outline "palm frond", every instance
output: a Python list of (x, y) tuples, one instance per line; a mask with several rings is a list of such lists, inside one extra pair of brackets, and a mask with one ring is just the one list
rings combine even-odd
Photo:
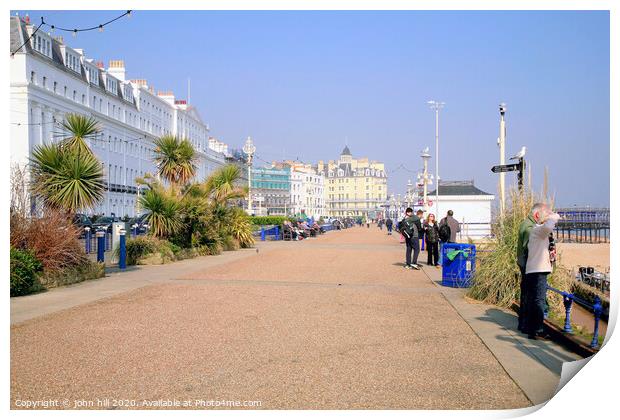
[(186, 139), (180, 140), (176, 137), (171, 135), (165, 135), (155, 140), (155, 152), (154, 161), (157, 167), (159, 175), (172, 184), (184, 184), (190, 181), (195, 175), (197, 167), (195, 163), (196, 159), (196, 153), (194, 148), (190, 141)]
[(30, 160), (32, 177), (31, 184), (31, 189), (35, 196), (39, 197), (50, 207), (64, 210), (75, 213), (81, 210), (94, 208), (103, 198), (105, 185), (101, 164), (94, 155), (81, 153), (78, 149), (67, 148), (60, 144), (35, 146)]
[(157, 189), (149, 189), (140, 197), (139, 202), (140, 206), (148, 211), (146, 220), (150, 227), (151, 231), (155, 236), (162, 237), (168, 237), (177, 234), (182, 227), (179, 204), (175, 197), (170, 196), (165, 190)]
[(61, 143), (63, 146), (76, 151), (81, 154), (93, 154), (88, 145), (87, 140), (93, 139), (100, 133), (101, 129), (99, 124), (94, 118), (78, 114), (67, 114), (62, 124), (62, 128), (70, 134), (69, 137), (64, 138)]

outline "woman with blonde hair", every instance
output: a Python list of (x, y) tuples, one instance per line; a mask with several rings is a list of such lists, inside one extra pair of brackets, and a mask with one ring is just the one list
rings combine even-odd
[(428, 254), (427, 263), (430, 266), (434, 266), (439, 268), (439, 262), (438, 264), (439, 254), (439, 229), (433, 213), (429, 213), (425, 222), (424, 223), (424, 228), (426, 245)]

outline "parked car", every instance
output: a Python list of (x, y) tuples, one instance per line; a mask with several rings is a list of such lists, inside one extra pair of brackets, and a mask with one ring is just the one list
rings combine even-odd
[(95, 231), (104, 230), (109, 233), (113, 232), (112, 231), (112, 224), (115, 222), (119, 222), (119, 218), (115, 216), (104, 216), (99, 218), (94, 222), (92, 226)]
[(126, 229), (127, 232), (131, 232), (133, 235), (133, 229), (134, 225), (137, 225), (137, 234), (139, 235), (148, 233), (149, 229), (149, 226), (146, 221), (147, 215), (145, 212), (145, 214), (135, 217), (129, 220), (126, 224), (127, 228)]
[(73, 218), (73, 224), (79, 228), (80, 232), (79, 238), (83, 238), (85, 235), (85, 229), (83, 228), (89, 227), (92, 232), (93, 228), (93, 224), (90, 219), (89, 217), (84, 214), (76, 214)]

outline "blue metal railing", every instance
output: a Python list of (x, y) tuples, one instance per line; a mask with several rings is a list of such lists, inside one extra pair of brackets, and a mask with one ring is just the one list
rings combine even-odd
[(595, 296), (593, 305), (575, 295), (564, 291), (559, 290), (548, 285), (546, 289), (559, 294), (562, 296), (565, 309), (565, 322), (563, 331), (568, 334), (572, 334), (573, 332), (570, 319), (572, 307), (572, 303), (575, 302), (589, 310), (593, 313), (594, 319), (594, 329), (593, 336), (590, 347), (595, 349), (599, 347), (599, 340), (598, 336), (599, 330), (599, 324), (601, 317), (603, 314), (603, 308), (601, 300), (598, 296)]

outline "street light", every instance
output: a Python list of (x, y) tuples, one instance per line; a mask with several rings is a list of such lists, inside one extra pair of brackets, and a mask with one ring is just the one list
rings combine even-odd
[(431, 156), (428, 152), (429, 152), (429, 148), (427, 146), (421, 153), (421, 157), (423, 160), (423, 174), (418, 174), (418, 178), (423, 184), (423, 204), (425, 213), (429, 212), (428, 211), (427, 186), (432, 184), (433, 175), (431, 174), (429, 177), (428, 170), (428, 161)]
[(243, 147), (243, 152), (247, 155), (248, 173), (248, 214), (252, 215), (252, 207), (251, 186), (251, 171), (252, 161), (253, 155), (256, 149), (252, 141), (251, 137), (248, 137)]
[(407, 183), (407, 188), (406, 193), (405, 200), (407, 204), (407, 207), (411, 207), (411, 203), (413, 200), (412, 193), (412, 189), (413, 185), (410, 179), (409, 179)]
[[(505, 152), (506, 130), (505, 122), (506, 104), (502, 102), (499, 106), (500, 114), (500, 131), (498, 140), (498, 144), (500, 151), (500, 165), (505, 165)], [(505, 173), (501, 172), (500, 175), (500, 214), (504, 214), (505, 204)]]
[(436, 216), (439, 217), (439, 201), (438, 197), (439, 191), (439, 135), (439, 110), (443, 108), (446, 103), (443, 102), (431, 100), (426, 102), (428, 103), (431, 109), (435, 110), (435, 120), (436, 125), (435, 136), (436, 154), (435, 177), (437, 183), (435, 193)]

